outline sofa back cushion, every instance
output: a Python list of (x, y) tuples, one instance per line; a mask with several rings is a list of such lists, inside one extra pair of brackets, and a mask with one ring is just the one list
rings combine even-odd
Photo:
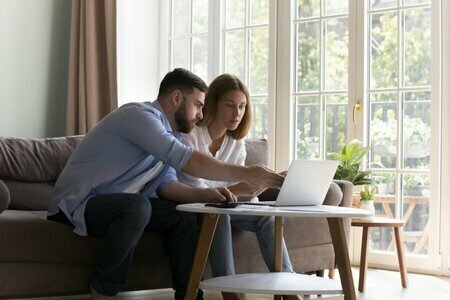
[(245, 142), (247, 155), (246, 156), (245, 165), (261, 164), (268, 165), (269, 155), (268, 147), (268, 143), (267, 140), (263, 139), (246, 139), (246, 144)]
[(82, 138), (82, 136), (70, 136), (66, 137), (48, 138), (33, 139), (0, 137), (0, 178), (6, 185), (9, 191), (10, 199), (9, 209), (38, 210), (46, 210), (48, 206), (49, 200), (53, 185), (64, 167), (73, 150)]
[(61, 172), (72, 152), (81, 139), (81, 136), (73, 136), (69, 137), (33, 139), (17, 138), (0, 138), (0, 179), (5, 179), (28, 182), (54, 182)]
[[(61, 172), (74, 149), (81, 140), (83, 136), (69, 136), (65, 137), (34, 139), (16, 138), (10, 138), (0, 137), (0, 178), (6, 185), (9, 191), (10, 199), (9, 209), (30, 210), (47, 210), (54, 183)], [(246, 160), (247, 165), (260, 163), (268, 165), (268, 144), (266, 140), (260, 139), (247, 139), (246, 144), (247, 157)]]

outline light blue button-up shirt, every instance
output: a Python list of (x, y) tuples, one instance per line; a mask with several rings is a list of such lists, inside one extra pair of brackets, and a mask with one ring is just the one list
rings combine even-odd
[(75, 227), (74, 232), (85, 237), (87, 233), (84, 215), (86, 205), (89, 198), (96, 195), (124, 192), (135, 186), (148, 172), (152, 168), (162, 160), (164, 167), (159, 174), (148, 182), (140, 192), (147, 197), (156, 197), (156, 191), (168, 183), (177, 180), (176, 172), (181, 170), (190, 158), (193, 150), (180, 142), (178, 133), (172, 131), (171, 127), (158, 101), (141, 103), (130, 103), (123, 106), (108, 115), (91, 130), (86, 135), (75, 149), (59, 177), (55, 185), (48, 213), (50, 216), (61, 210)]

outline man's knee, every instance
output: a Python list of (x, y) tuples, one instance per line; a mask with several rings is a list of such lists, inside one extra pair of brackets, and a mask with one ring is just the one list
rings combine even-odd
[(136, 226), (140, 228), (144, 228), (148, 223), (150, 219), (151, 215), (151, 205), (149, 200), (145, 196), (138, 194), (130, 196), (126, 210), (129, 219)]

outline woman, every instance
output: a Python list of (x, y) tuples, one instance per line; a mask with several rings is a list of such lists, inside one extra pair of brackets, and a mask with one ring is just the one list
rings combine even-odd
[[(189, 134), (183, 135), (183, 142), (194, 149), (209, 154), (222, 161), (239, 165), (244, 165), (246, 155), (244, 138), (250, 129), (252, 115), (249, 94), (244, 84), (235, 75), (223, 74), (216, 78), (210, 85), (207, 92), (203, 111), (204, 117)], [(215, 277), (235, 274), (232, 246), (231, 227), (256, 233), (262, 255), (269, 270), (274, 272), (274, 221), (273, 217), (228, 215), (221, 215), (216, 229), (214, 238), (209, 255), (209, 260), (214, 278)], [(192, 186), (207, 188), (225, 186), (238, 197), (240, 201), (246, 200), (257, 201), (255, 197), (265, 190), (245, 183), (234, 183), (206, 180), (192, 177), (182, 172), (179, 176), (180, 181)], [(283, 246), (283, 272), (294, 272), (284, 243)], [(239, 299), (238, 294), (228, 293), (223, 293), (224, 299)], [(301, 299), (297, 296), (285, 296), (285, 299)]]

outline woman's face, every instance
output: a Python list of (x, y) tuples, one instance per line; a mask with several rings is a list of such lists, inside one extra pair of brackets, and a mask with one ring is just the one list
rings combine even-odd
[(227, 92), (219, 98), (217, 104), (217, 108), (215, 118), (215, 122), (219, 125), (231, 131), (236, 130), (242, 119), (245, 113), (247, 101), (245, 94), (241, 91), (237, 90)]

